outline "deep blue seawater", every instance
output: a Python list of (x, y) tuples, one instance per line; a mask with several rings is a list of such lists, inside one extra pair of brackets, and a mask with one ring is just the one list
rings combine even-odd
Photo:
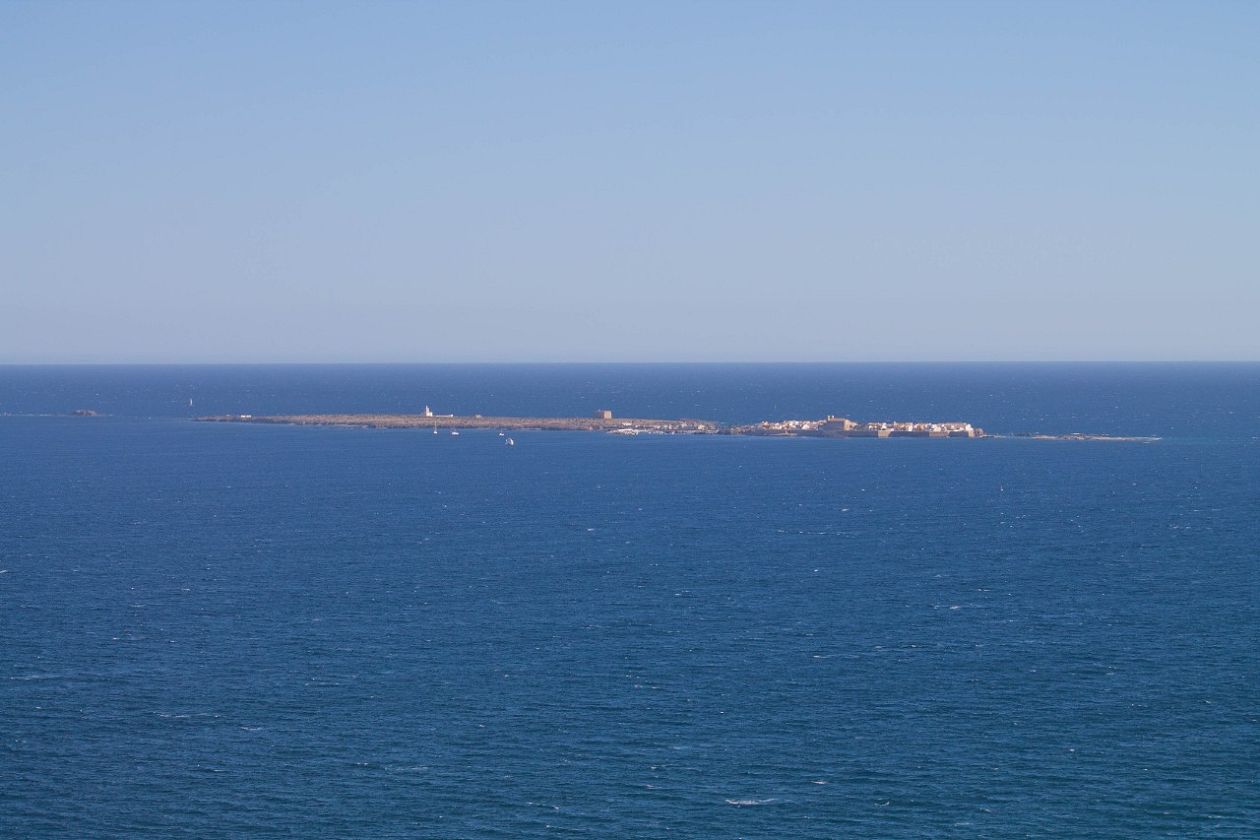
[[(0, 578), (0, 837), (793, 837), (1260, 837), (1260, 365), (835, 365), (798, 366), (0, 368)], [(1163, 436), (1159, 443), (766, 439), (519, 433), (510, 449), (495, 435), (190, 423), (194, 414), (415, 410), (424, 404), (456, 413), (680, 415), (735, 421), (822, 415), (970, 420), (993, 431), (1098, 432)], [(80, 407), (108, 413), (96, 418), (57, 417)]]

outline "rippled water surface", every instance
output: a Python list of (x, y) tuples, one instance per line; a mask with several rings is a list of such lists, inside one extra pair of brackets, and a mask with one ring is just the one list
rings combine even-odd
[[(240, 836), (349, 837), (1258, 837), (1260, 824), (1260, 366), (873, 366), (760, 367), (0, 368), (0, 538), (0, 835), (18, 837)], [(1162, 435), (1156, 444), (1019, 441), (845, 441), (518, 433), (511, 449), (497, 435), (197, 424), (194, 413), (408, 409), (426, 403), (455, 412), (569, 414), (608, 406), (623, 414), (745, 420), (818, 414), (968, 420), (998, 431), (1081, 431)], [(92, 407), (108, 417), (54, 416)]]

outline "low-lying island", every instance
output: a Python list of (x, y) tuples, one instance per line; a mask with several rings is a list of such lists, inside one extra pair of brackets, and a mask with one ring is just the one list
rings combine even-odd
[(1157, 437), (1074, 433), (1062, 434), (1021, 433), (994, 435), (977, 426), (961, 421), (881, 421), (859, 422), (831, 415), (821, 419), (794, 419), (746, 424), (731, 424), (711, 420), (689, 419), (614, 418), (612, 411), (602, 410), (589, 417), (544, 417), (435, 414), (427, 409), (423, 414), (382, 414), (378, 413), (263, 415), (241, 414), (198, 417), (198, 421), (209, 422), (331, 426), (389, 429), (428, 429), (451, 432), (480, 429), (506, 431), (542, 430), (602, 432), (623, 435), (654, 434), (719, 435), (887, 439), (894, 438), (965, 439), (998, 438), (1046, 441), (1088, 441), (1155, 442)]
[(627, 430), (665, 434), (714, 434), (722, 432), (726, 427), (714, 421), (683, 419), (654, 419), (632, 418), (612, 419), (610, 411), (607, 417), (524, 417), (508, 416), (409, 414), (323, 414), (256, 416), (248, 414), (202, 417), (197, 420), (211, 422), (231, 422), (399, 429), (466, 430), (470, 429), (586, 431), (619, 432)]

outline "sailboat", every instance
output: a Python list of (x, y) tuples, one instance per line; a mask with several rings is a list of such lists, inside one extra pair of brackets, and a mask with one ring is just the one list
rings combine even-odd
[(505, 445), (510, 446), (514, 446), (515, 442), (513, 438), (507, 437), (505, 440)]

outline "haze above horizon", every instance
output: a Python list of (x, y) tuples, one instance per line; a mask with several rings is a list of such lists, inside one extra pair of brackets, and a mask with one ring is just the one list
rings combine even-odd
[(1260, 360), (1255, 242), (1259, 239), (1260, 6), (1248, 3), (628, 4), (6, 3), (0, 8), (0, 363), (605, 361)]

